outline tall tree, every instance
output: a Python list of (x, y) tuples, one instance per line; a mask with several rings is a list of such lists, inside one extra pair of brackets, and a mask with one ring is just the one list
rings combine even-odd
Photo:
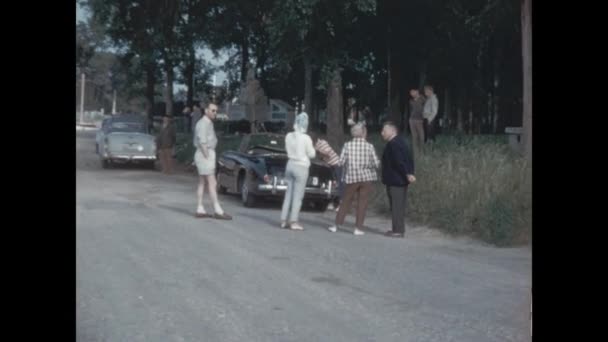
[(521, 20), (522, 24), (522, 46), (523, 68), (523, 135), (524, 155), (530, 162), (532, 159), (532, 16), (532, 0), (522, 0)]

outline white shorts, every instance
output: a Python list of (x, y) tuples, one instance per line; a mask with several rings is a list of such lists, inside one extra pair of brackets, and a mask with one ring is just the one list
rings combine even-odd
[(194, 158), (195, 162), (199, 175), (214, 175), (216, 167), (216, 154), (214, 149), (208, 149), (208, 158), (205, 158), (202, 152), (197, 149)]

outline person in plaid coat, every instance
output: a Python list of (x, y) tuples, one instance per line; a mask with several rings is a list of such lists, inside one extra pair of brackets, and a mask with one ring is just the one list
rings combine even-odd
[(356, 235), (364, 235), (362, 230), (368, 204), (368, 200), (372, 190), (372, 183), (378, 180), (377, 170), (381, 164), (377, 156), (373, 145), (365, 140), (366, 131), (364, 125), (359, 123), (350, 128), (353, 139), (345, 144), (341, 154), (339, 163), (343, 168), (342, 180), (345, 185), (344, 195), (335, 220), (335, 225), (328, 228), (330, 232), (336, 232), (344, 222), (346, 214), (350, 211), (351, 205), (356, 194), (358, 199), (356, 217), (356, 227), (353, 233)]

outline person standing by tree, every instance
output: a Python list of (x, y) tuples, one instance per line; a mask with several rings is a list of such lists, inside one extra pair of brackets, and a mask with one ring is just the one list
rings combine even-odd
[(405, 208), (408, 185), (415, 182), (413, 158), (407, 148), (403, 139), (398, 136), (398, 130), (396, 125), (389, 121), (384, 124), (381, 134), (383, 139), (387, 142), (382, 157), (382, 181), (386, 188), (388, 198), (392, 215), (392, 229), (384, 234), (385, 236), (392, 237), (404, 237), (405, 227)]
[(157, 147), (159, 154), (161, 165), (161, 169), (164, 174), (172, 174), (173, 170), (173, 149), (175, 145), (176, 141), (176, 132), (170, 116), (166, 115), (163, 118), (163, 123), (160, 130), (156, 140)]
[(304, 111), (296, 116), (294, 126), (294, 131), (287, 134), (285, 138), (285, 146), (289, 160), (288, 160), (285, 172), (285, 179), (287, 183), (287, 189), (284, 197), (281, 214), (281, 228), (289, 228), (293, 230), (303, 230), (303, 228), (298, 222), (299, 213), (301, 208), (309, 173), (310, 163), (310, 159), (314, 158), (316, 154), (311, 137), (306, 133), (308, 126), (308, 116)]
[(345, 144), (340, 157), (340, 165), (344, 167), (345, 173), (343, 177), (345, 188), (343, 199), (335, 220), (335, 225), (328, 228), (329, 232), (336, 232), (340, 226), (344, 223), (345, 217), (349, 211), (355, 195), (357, 196), (356, 227), (354, 231), (354, 235), (365, 235), (362, 230), (368, 203), (369, 196), (372, 190), (372, 182), (377, 181), (377, 175), (376, 170), (379, 168), (380, 164), (375, 152), (374, 146), (366, 141), (364, 137), (364, 126), (361, 124), (356, 124), (351, 129), (351, 134), (353, 139)]
[(412, 139), (413, 146), (415, 151), (419, 152), (421, 148), (424, 143), (424, 133), (423, 116), (424, 98), (420, 94), (419, 89), (410, 89), (410, 95), (412, 99), (410, 101), (410, 114), (409, 123)]
[(434, 141), (435, 135), (435, 127), (436, 123), (435, 119), (438, 111), (438, 99), (431, 85), (426, 85), (424, 88), (424, 93), (426, 98), (423, 110), (425, 143), (429, 141)]

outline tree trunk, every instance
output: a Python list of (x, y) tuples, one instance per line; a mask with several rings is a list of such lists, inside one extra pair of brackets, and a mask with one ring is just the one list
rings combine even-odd
[(312, 65), (311, 58), (309, 54), (305, 54), (303, 58), (305, 75), (304, 80), (305, 78), (304, 95), (304, 107), (306, 112), (310, 114), (312, 111), (312, 94), (313, 90), (312, 79)]
[(449, 88), (445, 88), (444, 101), (444, 107), (443, 105), (444, 110), (443, 121), (442, 120), (441, 130), (443, 130), (449, 128), (449, 124), (451, 117), (451, 101)]
[(186, 70), (186, 74), (187, 96), (187, 105), (191, 110), (193, 105), (194, 89), (194, 75), (196, 58), (195, 53), (193, 45), (189, 50), (188, 63)]
[(249, 59), (249, 47), (247, 33), (244, 33), (243, 40), (241, 44), (241, 82), (245, 83), (247, 79), (247, 70)]
[(523, 139), (524, 155), (528, 161), (532, 162), (532, 17), (532, 0), (522, 0), (522, 8), (521, 12), (522, 24), (522, 46), (523, 68)]
[(171, 116), (173, 115), (173, 88), (174, 72), (172, 62), (167, 57), (165, 60), (166, 86), (165, 96), (166, 112), (165, 110), (166, 115)]
[(145, 105), (146, 113), (151, 123), (153, 118), (154, 112), (154, 104), (156, 77), (155, 72), (156, 74), (156, 64), (153, 62), (151, 62), (146, 65), (146, 84), (145, 98), (146, 100)]
[(387, 118), (391, 120), (395, 120), (392, 112), (391, 111), (391, 83), (392, 79), (391, 64), (391, 59), (390, 36), (390, 29), (389, 31), (389, 35), (387, 35), (387, 40), (388, 38), (387, 45), (387, 108), (388, 112), (387, 114)]
[(426, 62), (422, 62), (419, 73), (419, 90), (422, 91), (425, 84), (426, 84), (427, 72), (427, 64)]
[(341, 150), (344, 140), (343, 109), (343, 94), (341, 74), (340, 70), (336, 69), (328, 87), (327, 94), (327, 139), (329, 144), (337, 151)]

